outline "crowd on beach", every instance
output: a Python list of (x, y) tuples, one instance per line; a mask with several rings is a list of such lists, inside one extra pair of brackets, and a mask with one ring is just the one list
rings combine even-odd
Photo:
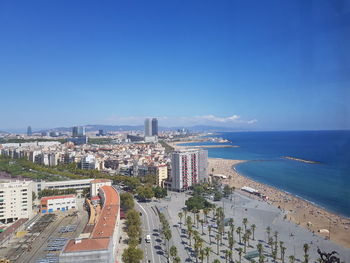
[[(209, 172), (216, 174), (223, 174), (229, 177), (222, 180), (223, 183), (234, 187), (238, 190), (245, 186), (251, 187), (258, 191), (259, 193), (268, 197), (266, 201), (282, 210), (285, 214), (285, 219), (291, 221), (308, 229), (316, 234), (323, 235), (324, 238), (329, 238), (333, 241), (346, 247), (350, 247), (350, 219), (342, 217), (320, 208), (313, 204), (283, 191), (252, 180), (239, 174), (233, 166), (246, 161), (240, 160), (217, 159), (209, 158)], [(259, 198), (257, 195), (249, 195), (253, 198)]]

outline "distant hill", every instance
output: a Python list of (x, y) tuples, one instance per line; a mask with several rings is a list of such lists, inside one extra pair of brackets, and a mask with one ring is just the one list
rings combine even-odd
[[(161, 131), (175, 131), (184, 128), (193, 132), (220, 132), (239, 131), (244, 130), (240, 128), (220, 127), (204, 125), (196, 125), (194, 126), (186, 127), (182, 126), (168, 127), (159, 127), (160, 132)], [(143, 125), (100, 125), (94, 124), (92, 125), (88, 124), (90, 125), (85, 125), (86, 132), (97, 131), (101, 129), (105, 131), (105, 132), (114, 131), (143, 131), (144, 127)], [(52, 130), (64, 133), (70, 132), (72, 131), (72, 127), (58, 127), (53, 129), (38, 131), (39, 132)]]

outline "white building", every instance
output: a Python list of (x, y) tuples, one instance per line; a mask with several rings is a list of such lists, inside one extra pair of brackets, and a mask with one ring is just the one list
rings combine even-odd
[(38, 182), (35, 183), (36, 187), (35, 186), (33, 190), (37, 193), (45, 189), (49, 189), (52, 190), (54, 189), (59, 190), (74, 189), (78, 190), (82, 190), (85, 188), (90, 188), (90, 182), (94, 180), (95, 179), (79, 179), (81, 180), (77, 180), (57, 181), (48, 182), (44, 181)]
[(32, 213), (32, 195), (33, 181), (0, 181), (0, 222), (5, 223), (9, 223), (21, 218), (30, 218)]
[(99, 189), (103, 186), (110, 186), (112, 185), (112, 181), (107, 179), (95, 179), (90, 182), (90, 197), (93, 197), (98, 195), (99, 193)]
[(45, 214), (46, 213), (51, 213), (59, 210), (60, 211), (66, 211), (71, 209), (76, 208), (77, 204), (76, 203), (76, 199), (75, 195), (66, 195), (62, 196), (50, 196), (41, 198), (41, 213)]
[(98, 167), (96, 159), (93, 155), (88, 155), (84, 157), (81, 160), (81, 169), (90, 170), (96, 169)]
[(171, 163), (172, 167), (171, 172), (172, 185), (172, 189), (179, 191), (182, 191), (188, 189), (195, 184), (201, 182), (208, 180), (207, 165), (208, 167), (207, 158), (207, 151), (200, 149), (181, 149), (173, 152), (171, 158)]

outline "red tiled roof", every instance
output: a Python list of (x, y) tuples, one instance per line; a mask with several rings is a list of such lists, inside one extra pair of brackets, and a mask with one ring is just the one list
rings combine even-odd
[(68, 241), (68, 242), (65, 248), (64, 252), (68, 253), (71, 252), (81, 251), (98, 250), (105, 250), (107, 249), (109, 244), (110, 238), (106, 238), (92, 239), (86, 238), (88, 239), (82, 239), (80, 243), (75, 243), (74, 239)]
[(75, 244), (74, 240), (70, 240), (67, 244), (63, 252), (64, 253), (74, 252), (78, 251), (101, 250), (108, 249), (109, 241), (113, 235), (114, 229), (118, 216), (120, 204), (119, 194), (113, 187), (109, 186), (104, 186), (100, 188), (103, 193), (105, 199), (98, 221), (95, 225), (92, 231), (90, 238), (83, 239), (79, 242)]
[(107, 179), (94, 179), (96, 180), (92, 180), (91, 183), (98, 183), (107, 182), (111, 182), (111, 180)]

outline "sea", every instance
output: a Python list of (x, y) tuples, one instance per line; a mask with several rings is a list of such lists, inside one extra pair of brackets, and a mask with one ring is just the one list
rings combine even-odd
[[(350, 216), (350, 131), (280, 131), (276, 132), (228, 132), (212, 135), (209, 137), (219, 137), (230, 141), (226, 143), (204, 142), (198, 143), (190, 143), (182, 145), (237, 145), (237, 148), (208, 148), (208, 154), (210, 158), (218, 158), (242, 160), (249, 160), (234, 167), (239, 173), (256, 181), (278, 188), (308, 201), (320, 207), (349, 218)], [(283, 158), (287, 156), (312, 161), (318, 163), (309, 163)]]

